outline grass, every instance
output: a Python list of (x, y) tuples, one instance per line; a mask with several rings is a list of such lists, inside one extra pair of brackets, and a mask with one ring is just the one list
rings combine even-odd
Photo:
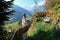
[[(13, 22), (15, 23), (10, 23), (3, 26), (6, 28), (7, 33), (6, 34), (8, 35), (5, 36), (7, 40), (10, 40), (14, 34), (14, 33), (18, 27), (19, 23), (18, 25), (18, 22)], [(10, 30), (10, 31), (9, 32), (9, 30)]]
[[(54, 24), (55, 22), (52, 22), (52, 23), (46, 23), (46, 22), (44, 22), (43, 20), (38, 21), (36, 20), (36, 22), (34, 28), (33, 28), (34, 30), (31, 29), (32, 32), (30, 32), (30, 34), (27, 34), (28, 37), (27, 38), (26, 40), (60, 40), (60, 36), (59, 36), (60, 32), (59, 31), (60, 31), (60, 29), (56, 29), (57, 26), (56, 26), (56, 24)], [(15, 22), (10, 24), (7, 24), (5, 25), (6, 28), (13, 28), (13, 30), (16, 30), (17, 27), (18, 27), (18, 22)], [(14, 28), (15, 28), (15, 29)], [(29, 36), (30, 35), (30, 36)]]
[[(15, 22), (4, 25), (4, 27), (9, 28), (18, 27), (19, 23), (18, 25), (18, 21), (16, 22)], [(31, 18), (26, 18), (27, 20), (31, 20)]]
[(13, 27), (11, 26), (17, 26), (18, 24), (18, 22), (13, 22), (15, 23), (6, 24), (5, 27), (11, 27), (9, 26)]
[(30, 34), (30, 36), (28, 36), (27, 40), (60, 40), (60, 35), (59, 37), (60, 31), (60, 29), (56, 26), (57, 25), (52, 22), (53, 23), (47, 23), (42, 20), (43, 21), (40, 21), (36, 22), (35, 27), (35, 29), (30, 31), (32, 31)]
[(15, 23), (12, 23), (4, 25), (5, 28), (7, 29), (11, 29), (12, 31), (16, 31), (16, 30), (18, 27), (18, 22), (13, 22)]

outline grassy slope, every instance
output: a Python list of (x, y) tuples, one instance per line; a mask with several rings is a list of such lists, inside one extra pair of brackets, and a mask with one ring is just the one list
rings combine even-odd
[(13, 27), (11, 26), (17, 26), (18, 24), (18, 22), (13, 22), (15, 23), (6, 24), (5, 27), (11, 27), (9, 26)]
[[(60, 33), (58, 28), (57, 30), (56, 28), (57, 26), (55, 24), (51, 23), (46, 23), (42, 20), (43, 21), (36, 22), (34, 30), (30, 30), (33, 32), (31, 32), (29, 38), (28, 36), (27, 40), (60, 40), (60, 39), (59, 36), (60, 38), (59, 33)], [(57, 35), (57, 33), (58, 33), (58, 34)]]
[[(16, 30), (17, 27), (18, 29), (19, 24), (18, 23), (20, 22), (16, 21), (18, 22), (15, 22), (4, 25), (5, 28), (13, 28), (11, 29)], [(31, 20), (31, 18), (26, 18), (27, 20)]]
[(8, 29), (16, 30), (18, 27), (18, 22), (13, 22), (15, 23), (6, 24), (4, 27)]
[[(10, 39), (14, 34), (14, 33), (18, 27), (18, 22), (13, 22), (15, 23), (12, 23), (4, 25), (5, 29), (6, 27), (7, 33), (6, 34), (8, 35), (4, 36), (8, 39), (6, 40), (10, 40)], [(10, 30), (10, 31), (9, 32), (9, 30)]]
[[(54, 29), (54, 27), (55, 27), (57, 26), (51, 23), (46, 23), (42, 20), (43, 21), (39, 21), (37, 22), (36, 20), (35, 28), (32, 29), (35, 29), (31, 31), (33, 32), (31, 32), (29, 38), (28, 36), (27, 40), (60, 40), (59, 38), (60, 37), (56, 35), (57, 32), (60, 33), (59, 30)], [(7, 24), (4, 26), (7, 28), (13, 28), (15, 30), (14, 28), (17, 28), (18, 24), (18, 22), (13, 22), (15, 23)]]

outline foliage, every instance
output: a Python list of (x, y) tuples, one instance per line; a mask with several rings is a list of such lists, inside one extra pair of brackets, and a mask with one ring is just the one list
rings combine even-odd
[[(15, 23), (12, 23), (4, 25), (4, 26), (7, 31), (7, 33), (6, 34), (8, 35), (5, 36), (7, 40), (10, 40), (14, 34), (15, 30), (16, 31), (18, 27), (18, 22), (13, 22)], [(11, 32), (8, 31), (9, 29)]]
[[(34, 16), (34, 18), (32, 18), (33, 23), (31, 23), (35, 25), (31, 26), (34, 28), (30, 30), (33, 32), (30, 32), (29, 30), (30, 35), (27, 34), (27, 36), (28, 36), (26, 40), (60, 40), (60, 36), (59, 33), (60, 35), (60, 30), (57, 25), (57, 22), (60, 18), (60, 0), (46, 0), (46, 11), (40, 12), (36, 12)], [(50, 23), (47, 23), (42, 20), (47, 16), (48, 16), (52, 19)], [(16, 27), (16, 23), (13, 23), (5, 25), (7, 28), (11, 28)], [(13, 36), (13, 32), (10, 33), (10, 32), (7, 33), (6, 31), (7, 35), (7, 38), (11, 39), (10, 38), (12, 34)], [(38, 4), (36, 3), (35, 1), (36, 5)], [(9, 14), (8, 13), (8, 15), (9, 15)], [(29, 20), (30, 20), (30, 19), (29, 18)]]
[(1, 27), (4, 25), (4, 21), (8, 21), (9, 19), (9, 17), (7, 16), (11, 15), (13, 15), (11, 14), (15, 11), (14, 10), (10, 10), (10, 9), (12, 6), (14, 0), (9, 1), (1, 0), (0, 1), (0, 40), (6, 40), (6, 37), (5, 36), (7, 31), (3, 29), (5, 28)]
[(56, 22), (52, 23), (54, 22), (50, 23), (45, 23), (43, 20), (35, 23), (35, 28), (32, 28), (35, 30), (32, 30), (31, 34), (30, 32), (30, 36), (28, 36), (28, 38), (26, 40), (60, 40), (59, 37), (60, 39), (60, 36), (58, 34), (60, 33), (60, 29), (58, 27), (55, 23)]
[(59, 31), (60, 29), (58, 29), (58, 30), (54, 28), (52, 31), (48, 31), (40, 30), (33, 36), (32, 37), (28, 37), (28, 39), (26, 40), (60, 40), (60, 36), (58, 35), (60, 32)]
[(47, 14), (51, 14), (58, 17), (59, 15), (60, 17), (60, 0), (46, 0), (46, 6), (47, 12), (50, 12)]
[(46, 16), (46, 12), (42, 11), (43, 12), (40, 11), (38, 12), (36, 12), (34, 16), (38, 17), (36, 18), (41, 18)]
[[(31, 31), (33, 32), (30, 33), (30, 37), (28, 34), (28, 38), (25, 40), (60, 40), (60, 34), (59, 36), (60, 32), (60, 28), (58, 28), (57, 23), (59, 19), (60, 21), (60, 0), (46, 0), (46, 8), (45, 12), (43, 10), (43, 12), (39, 12), (35, 13), (34, 17), (35, 15), (35, 19), (33, 20), (36, 20), (34, 27)], [(52, 19), (50, 23), (47, 23), (42, 20), (45, 19), (43, 18), (47, 16), (50, 17)], [(44, 16), (44, 12), (45, 14), (45, 16)], [(34, 30), (33, 31), (33, 29), (34, 29)]]
[(13, 22), (15, 23), (10, 23), (3, 26), (7, 29), (11, 29), (12, 31), (16, 31), (18, 24), (18, 22)]

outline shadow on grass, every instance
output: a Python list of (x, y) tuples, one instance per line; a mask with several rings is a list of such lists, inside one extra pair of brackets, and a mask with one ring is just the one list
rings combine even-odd
[(31, 37), (32, 36), (27, 37), (27, 39), (25, 40), (60, 40), (60, 29), (59, 28), (55, 29), (57, 28), (53, 28), (53, 30), (48, 31), (40, 30), (36, 33), (38, 34), (35, 34), (35, 35)]

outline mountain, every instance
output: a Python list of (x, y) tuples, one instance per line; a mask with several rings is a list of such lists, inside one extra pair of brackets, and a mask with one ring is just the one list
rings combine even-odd
[(17, 5), (13, 5), (13, 9), (15, 9), (15, 13), (14, 11), (13, 15), (10, 16), (10, 21), (13, 22), (17, 21), (21, 19), (24, 13), (28, 16), (26, 17), (31, 17), (32, 16), (32, 12), (29, 11)]
[(10, 20), (9, 18), (10, 21), (8, 22), (14, 22), (20, 20), (21, 20), (22, 17), (24, 13), (28, 16), (26, 17), (30, 17), (33, 16), (34, 12), (34, 10), (37, 10), (42, 11), (44, 9), (44, 5), (40, 6), (35, 7), (37, 8), (33, 7), (32, 8), (31, 10), (27, 10), (17, 5), (13, 5), (13, 9), (15, 9), (15, 13), (14, 11), (13, 15), (10, 15)]

